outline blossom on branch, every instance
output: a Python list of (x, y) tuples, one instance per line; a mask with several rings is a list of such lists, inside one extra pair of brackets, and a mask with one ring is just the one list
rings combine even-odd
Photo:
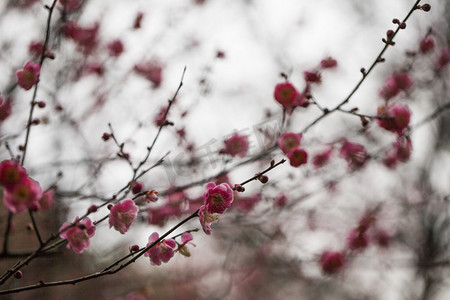
[(12, 190), (14, 186), (18, 184), (27, 177), (27, 173), (25, 169), (17, 161), (13, 160), (5, 160), (0, 163), (0, 184), (7, 189)]
[(24, 65), (22, 69), (21, 69), (16, 72), (16, 76), (17, 82), (19, 86), (26, 90), (30, 90), (39, 80), (40, 69), (41, 69), (40, 65), (36, 63), (29, 61)]
[(122, 234), (124, 234), (127, 232), (134, 221), (136, 219), (139, 208), (138, 207), (133, 200), (129, 199), (117, 203), (111, 208), (109, 216), (109, 224), (110, 228), (113, 227)]
[(284, 132), (278, 139), (277, 141), (279, 148), (284, 152), (282, 153), (287, 154), (292, 150), (300, 146), (300, 143), (303, 135), (302, 134), (302, 133)]
[(212, 213), (208, 212), (205, 205), (202, 205), (199, 210), (198, 215), (203, 231), (207, 234), (210, 235), (212, 231), (211, 228), (211, 224), (218, 221), (219, 217), (219, 213)]
[(3, 199), (4, 203), (9, 210), (13, 213), (18, 213), (23, 211), (28, 208), (34, 210), (39, 210), (39, 205), (38, 201), (42, 196), (42, 190), (39, 183), (28, 177), (24, 177), (20, 182), (16, 184), (10, 189), (4, 189)]
[[(166, 239), (168, 240), (163, 239), (152, 247), (147, 251), (145, 252), (144, 256), (149, 257), (151, 265), (161, 265), (161, 263), (167, 263), (174, 255), (174, 249), (176, 246), (175, 240), (171, 239)], [(159, 234), (155, 232), (150, 235), (148, 240), (148, 244), (145, 246), (147, 247), (149, 246), (159, 239)]]
[(227, 183), (223, 183), (218, 185), (212, 182), (211, 182), (206, 185), (206, 190), (207, 190), (204, 194), (204, 203), (206, 210), (210, 213), (217, 213), (222, 214), (226, 209), (230, 207), (234, 199), (233, 195), (233, 191)]
[(72, 249), (75, 253), (79, 254), (89, 247), (90, 243), (89, 239), (94, 236), (95, 232), (95, 226), (93, 225), (91, 220), (87, 217), (82, 220), (78, 222), (79, 218), (77, 216), (73, 222), (75, 225), (64, 231), (62, 230), (66, 229), (73, 224), (66, 222), (60, 227), (59, 231), (62, 231), (60, 237), (68, 241), (67, 248)]
[(287, 154), (288, 160), (289, 158), (290, 165), (294, 167), (298, 167), (302, 165), (307, 163), (308, 157), (308, 153), (303, 149), (299, 147), (296, 147)]
[(283, 106), (285, 110), (291, 111), (296, 106), (297, 106), (300, 95), (298, 91), (296, 89), (291, 83), (287, 82), (283, 83), (280, 83), (275, 86), (274, 95), (275, 100)]

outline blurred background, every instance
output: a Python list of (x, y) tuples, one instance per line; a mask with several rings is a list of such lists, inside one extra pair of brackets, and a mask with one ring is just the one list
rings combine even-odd
[[(416, 10), (395, 38), (395, 45), (384, 54), (385, 62), (377, 65), (344, 108), (358, 108), (358, 113), (373, 117), (384, 101), (379, 92), (393, 72), (407, 72), (414, 85), (390, 101), (410, 107), (412, 153), (408, 161), (392, 165), (385, 160), (397, 136), (380, 128), (372, 118), (367, 126), (361, 126), (361, 117), (337, 111), (309, 128), (309, 124), (324, 113), (320, 108), (332, 108), (345, 100), (361, 78), (361, 67), (367, 70), (383, 48), (387, 29), (396, 30), (393, 18), (403, 19), (416, 1), (246, 0), (224, 1), (217, 0), (141, 1), (74, 0), (57, 3), (52, 18), (48, 48), (55, 58), (44, 60), (36, 99), (47, 104), (34, 112), (41, 124), (32, 127), (25, 166), (31, 177), (39, 182), (42, 188), (55, 190), (54, 207), (35, 214), (41, 234), (47, 238), (65, 222), (85, 213), (90, 205), (101, 205), (131, 181), (134, 167), (144, 159), (158, 131), (162, 117), (184, 74), (183, 85), (166, 118), (172, 125), (164, 126), (144, 167), (150, 167), (164, 157), (165, 161), (140, 178), (146, 189), (159, 191), (159, 201), (148, 204), (138, 197), (140, 211), (137, 221), (124, 236), (109, 227), (106, 221), (99, 224), (88, 250), (79, 255), (63, 246), (23, 267), (23, 279), (10, 278), (0, 290), (38, 283), (76, 278), (99, 271), (128, 253), (131, 245), (145, 246), (152, 231), (162, 234), (200, 207), (207, 182), (241, 183), (286, 156), (275, 146), (281, 132), (304, 132), (301, 144), (308, 152), (311, 162), (296, 169), (287, 162), (268, 173), (269, 183), (249, 182), (244, 193), (236, 193), (233, 205), (212, 228), (212, 235), (205, 235), (196, 217), (173, 234), (196, 228), (190, 258), (177, 254), (169, 263), (153, 267), (145, 257), (116, 274), (71, 285), (43, 288), (5, 296), (1, 299), (393, 299), (447, 299), (450, 294), (449, 208), (450, 194), (449, 109), (449, 1), (430, 0), (431, 11)], [(23, 144), (32, 92), (17, 88), (15, 74), (28, 60), (38, 61), (39, 44), (45, 39), (48, 0), (5, 0), (0, 3), (0, 94), (4, 101), (0, 106), (0, 160), (9, 159), (6, 142), (17, 156), (19, 146)], [(327, 56), (337, 60), (337, 67), (321, 71), (321, 84), (312, 84), (309, 90), (317, 104), (299, 108), (287, 115), (273, 97), (275, 85), (288, 79), (300, 92), (305, 90), (304, 72), (317, 70)], [(27, 213), (14, 214), (9, 242), (10, 255), (0, 255), (1, 274), (39, 246)], [(338, 153), (344, 139), (364, 145), (370, 158), (362, 168), (350, 169)], [(221, 154), (226, 139), (236, 133), (249, 137), (249, 150), (243, 158)], [(338, 272), (325, 272), (322, 257), (324, 251), (341, 251), (347, 258)], [(359, 247), (349, 247), (353, 230), (369, 219), (370, 229)], [(330, 161), (320, 168), (312, 164), (313, 156), (330, 148)], [(7, 207), (0, 205), (0, 232), (5, 232), (8, 221)], [(428, 52), (420, 48), (424, 37), (432, 38), (435, 46)], [(90, 217), (94, 222), (109, 214), (105, 206)], [(102, 139), (103, 133), (113, 133), (122, 149), (111, 140)], [(131, 194), (119, 195), (131, 199)]]

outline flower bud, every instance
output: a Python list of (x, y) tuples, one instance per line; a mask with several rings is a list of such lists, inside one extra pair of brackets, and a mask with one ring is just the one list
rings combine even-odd
[(88, 213), (92, 213), (97, 212), (98, 208), (98, 206), (96, 205), (91, 205), (88, 209)]
[(23, 277), (23, 273), (19, 270), (18, 270), (14, 273), (14, 277), (17, 279), (21, 279)]
[(142, 183), (134, 181), (130, 183), (131, 187), (131, 191), (133, 194), (137, 194), (140, 193), (143, 188), (144, 187)]
[(267, 183), (269, 180), (268, 176), (264, 175), (262, 175), (258, 177), (258, 180), (263, 184)]
[(139, 251), (140, 247), (137, 245), (133, 245), (129, 247), (130, 254), (131, 253)]
[(245, 190), (245, 189), (242, 185), (238, 184), (235, 184), (234, 189), (238, 192), (244, 192)]
[(159, 193), (154, 190), (150, 190), (152, 191), (147, 191), (145, 195), (145, 200), (146, 198), (147, 203), (152, 202), (156, 202), (158, 200), (158, 196), (156, 195)]
[(427, 12), (431, 10), (431, 5), (429, 4), (425, 4), (421, 6), (421, 9), (426, 12)]

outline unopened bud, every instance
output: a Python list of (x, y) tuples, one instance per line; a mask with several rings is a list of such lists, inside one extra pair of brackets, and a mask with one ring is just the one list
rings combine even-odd
[(129, 247), (130, 254), (131, 253), (136, 252), (141, 248), (137, 245), (133, 245)]
[(88, 213), (92, 213), (97, 212), (98, 208), (98, 206), (96, 205), (91, 205), (88, 209)]
[(422, 10), (426, 12), (430, 11), (431, 9), (431, 5), (429, 4), (423, 4), (421, 7)]
[(268, 176), (264, 175), (262, 175), (258, 177), (258, 180), (263, 184), (267, 183), (269, 180)]
[(21, 279), (23, 277), (23, 273), (19, 270), (18, 270), (14, 273), (14, 277), (17, 279)]

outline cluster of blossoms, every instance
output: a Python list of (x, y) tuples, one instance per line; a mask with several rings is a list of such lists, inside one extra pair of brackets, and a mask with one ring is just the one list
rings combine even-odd
[(181, 236), (181, 244), (177, 243), (174, 239), (163, 239), (155, 244), (154, 243), (160, 239), (159, 234), (155, 232), (150, 235), (146, 248), (154, 244), (151, 248), (144, 253), (144, 257), (149, 257), (151, 265), (161, 265), (161, 263), (167, 263), (174, 255), (177, 252), (186, 257), (190, 257), (191, 254), (189, 248), (186, 246), (189, 244), (195, 247), (195, 244), (191, 242), (193, 238), (192, 234), (188, 232), (183, 233)]
[(203, 204), (200, 208), (198, 214), (201, 225), (203, 229), (206, 234), (211, 234), (211, 224), (217, 221), (219, 217), (226, 209), (230, 207), (233, 202), (234, 198), (233, 191), (227, 183), (223, 183), (218, 185), (212, 182), (211, 182), (206, 185), (206, 191), (203, 196), (204, 200)]
[(407, 106), (401, 105), (387, 105), (378, 107), (377, 115), (378, 119), (375, 119), (379, 126), (389, 131), (397, 133), (398, 135), (402, 135), (409, 125), (410, 119), (411, 114)]
[(278, 139), (278, 145), (285, 155), (286, 154), (290, 162), (290, 165), (294, 167), (299, 167), (299, 166), (307, 163), (308, 155), (304, 149), (300, 148), (300, 144), (302, 137), (301, 133), (286, 132), (281, 135)]
[(387, 167), (391, 168), (395, 167), (398, 162), (407, 162), (411, 155), (412, 150), (412, 146), (411, 139), (407, 136), (401, 136), (392, 144), (392, 148), (389, 150), (384, 158), (384, 163)]
[(411, 78), (407, 72), (396, 72), (386, 79), (384, 85), (380, 91), (380, 96), (387, 101), (396, 96), (402, 91), (406, 92), (412, 87), (413, 83)]
[(236, 156), (241, 158), (245, 156), (247, 153), (249, 146), (248, 136), (238, 134), (236, 133), (226, 140), (224, 142), (224, 148), (220, 150), (220, 153), (225, 154), (227, 154), (234, 157)]
[(100, 24), (96, 23), (90, 27), (83, 27), (73, 21), (69, 21), (64, 25), (63, 30), (64, 34), (75, 42), (79, 48), (84, 54), (88, 54), (92, 52), (96, 48), (98, 44), (98, 39), (99, 25)]
[[(95, 227), (90, 219), (87, 217), (80, 221), (78, 217), (76, 217), (73, 223), (65, 222), (60, 228), (60, 237), (68, 241), (67, 248), (72, 249), (76, 253), (81, 253), (90, 246), (89, 239), (94, 236), (95, 231)], [(118, 202), (114, 205), (111, 204), (107, 207), (110, 209), (109, 220), (109, 224), (110, 228), (113, 227), (122, 234), (125, 234), (130, 228), (137, 216), (139, 209), (133, 200), (129, 199)], [(87, 210), (90, 212), (94, 212), (99, 208), (94, 205)]]
[[(378, 107), (376, 123), (382, 128), (386, 130), (398, 134), (397, 141), (393, 143), (392, 147), (386, 154), (384, 158), (384, 163), (386, 166), (391, 168), (397, 165), (398, 162), (405, 162), (409, 159), (412, 149), (412, 144), (410, 139), (407, 135), (411, 117), (411, 113), (409, 109), (406, 105), (386, 103)], [(399, 93), (400, 90), (406, 91), (412, 87), (412, 81), (407, 72), (397, 72), (389, 77), (379, 95), (383, 97), (386, 102)], [(434, 47), (434, 43), (432, 39), (428, 38), (423, 40), (420, 45), (420, 49), (422, 53), (427, 53)]]
[(305, 87), (302, 93), (298, 92), (298, 91), (292, 83), (288, 82), (280, 83), (275, 86), (274, 93), (274, 98), (288, 113), (292, 113), (295, 108), (299, 106), (304, 107), (308, 106), (309, 102), (308, 99), (310, 95), (310, 90), (311, 84), (320, 84), (322, 80), (320, 70), (331, 69), (337, 67), (337, 61), (331, 57), (327, 57), (321, 61), (319, 67), (314, 70), (305, 71), (303, 74), (304, 75)]
[(340, 271), (344, 268), (350, 254), (356, 254), (367, 248), (372, 241), (376, 243), (379, 246), (384, 248), (389, 245), (390, 235), (384, 230), (375, 227), (376, 216), (374, 212), (368, 213), (362, 217), (355, 228), (351, 230), (347, 238), (347, 248), (341, 251), (335, 251), (327, 250), (323, 252), (319, 260), (320, 265), (323, 273), (331, 275)]
[(43, 192), (38, 182), (30, 178), (25, 170), (17, 161), (11, 160), (5, 160), (0, 163), (0, 183), (3, 187), (3, 201), (6, 207), (13, 213), (19, 213), (27, 209), (34, 211), (50, 208), (53, 204), (53, 192), (50, 190)]

